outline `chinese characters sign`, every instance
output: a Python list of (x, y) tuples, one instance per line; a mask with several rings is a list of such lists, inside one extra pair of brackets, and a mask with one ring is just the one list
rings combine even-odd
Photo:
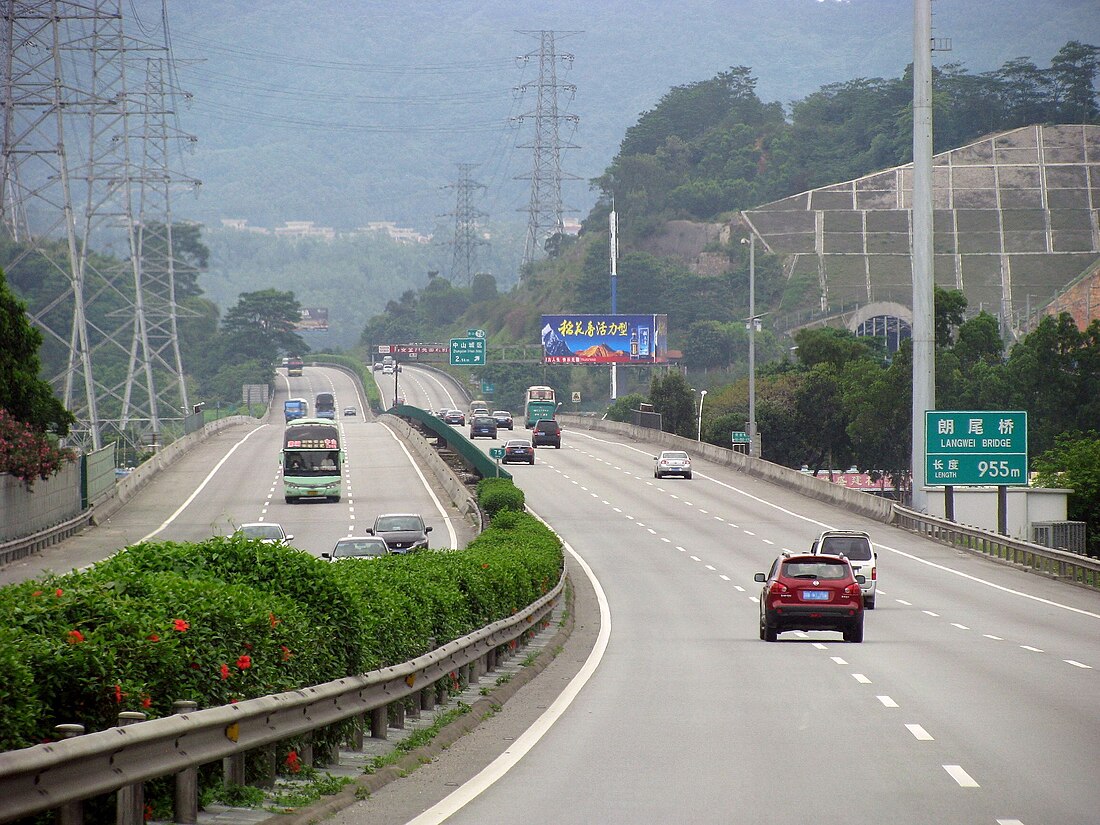
[(926, 483), (931, 486), (1027, 485), (1028, 481), (1027, 462), (1027, 420), (1025, 411), (925, 411), (926, 431)]
[(667, 360), (667, 315), (578, 314), (574, 315), (543, 315), (541, 329), (545, 364), (634, 363), (659, 363)]
[(453, 338), (449, 340), (450, 365), (456, 365), (478, 366), (486, 364), (486, 339), (482, 337), (469, 337), (467, 338)]

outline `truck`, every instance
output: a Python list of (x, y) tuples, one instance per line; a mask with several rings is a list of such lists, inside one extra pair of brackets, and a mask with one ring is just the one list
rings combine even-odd
[(308, 402), (303, 398), (293, 398), (284, 401), (284, 411), (285, 423), (289, 423), (297, 419), (308, 417)]

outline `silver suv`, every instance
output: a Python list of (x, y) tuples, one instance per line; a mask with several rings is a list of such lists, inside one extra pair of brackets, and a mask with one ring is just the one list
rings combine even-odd
[(851, 530), (828, 530), (821, 533), (811, 546), (810, 554), (845, 556), (849, 561), (855, 574), (865, 577), (862, 586), (865, 608), (871, 610), (875, 609), (877, 577), (877, 555), (867, 532)]

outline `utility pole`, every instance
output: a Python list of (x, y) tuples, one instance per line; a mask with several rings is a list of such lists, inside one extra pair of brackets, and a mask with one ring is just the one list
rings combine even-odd
[[(618, 223), (614, 203), (614, 197), (612, 194), (612, 206), (609, 216), (609, 247), (610, 269), (610, 308), (612, 316), (617, 313), (617, 269), (618, 247)], [(617, 398), (617, 364), (613, 363), (610, 366), (610, 399), (613, 403)]]
[(914, 0), (913, 120), (913, 147), (914, 161), (912, 203), (913, 350), (911, 479), (913, 509), (922, 512), (927, 510), (925, 454), (926, 450), (925, 411), (935, 410), (935, 341), (933, 279), (934, 268), (932, 179), (933, 144), (932, 139), (931, 0)]
[[(529, 215), (523, 260), (524, 265), (533, 261), (547, 239), (564, 231), (561, 183), (563, 179), (578, 179), (574, 176), (562, 172), (561, 153), (563, 149), (578, 148), (575, 144), (563, 140), (560, 133), (561, 122), (576, 124), (580, 121), (576, 115), (564, 114), (559, 109), (559, 92), (575, 95), (576, 85), (560, 83), (557, 77), (558, 61), (569, 67), (574, 55), (567, 53), (557, 54), (556, 39), (580, 33), (575, 31), (560, 32), (542, 30), (518, 32), (538, 38), (540, 45), (537, 53), (539, 64), (539, 77), (536, 83), (522, 85), (516, 89), (522, 93), (534, 88), (537, 94), (536, 108), (516, 118), (520, 123), (529, 118), (534, 119), (534, 142), (518, 146), (533, 149), (532, 173), (516, 177), (531, 180), (531, 193), (528, 207), (524, 209)], [(535, 51), (517, 59), (526, 62), (535, 56)]]
[(488, 246), (489, 242), (479, 235), (479, 219), (487, 217), (486, 213), (477, 210), (473, 204), (473, 194), (478, 190), (486, 189), (485, 185), (471, 180), (470, 174), (477, 164), (459, 163), (460, 178), (456, 183), (446, 186), (456, 191), (456, 207), (454, 212), (450, 213), (455, 219), (454, 237), (452, 243), (451, 281), (469, 287), (476, 270), (477, 250), (479, 246)]

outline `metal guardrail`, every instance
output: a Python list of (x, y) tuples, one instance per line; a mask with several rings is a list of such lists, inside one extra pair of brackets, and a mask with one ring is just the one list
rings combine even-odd
[[(121, 726), (65, 740), (0, 754), (0, 823), (76, 803), (101, 794), (128, 789), (144, 781), (185, 772), (219, 759), (242, 759), (245, 753), (355, 717), (374, 714), (411, 695), (434, 690), (436, 683), (464, 667), (477, 667), (482, 674), (495, 668), (497, 649), (520, 637), (550, 613), (563, 591), (566, 577), (564, 569), (555, 588), (520, 612), (403, 664), (298, 690)], [(142, 820), (139, 809), (131, 817), (120, 793), (120, 824), (137, 825)], [(176, 798), (177, 810), (195, 810), (196, 800)], [(189, 794), (198, 793), (193, 782)]]
[(1100, 559), (1034, 544), (997, 533), (963, 525), (941, 518), (917, 512), (895, 504), (891, 520), (895, 525), (946, 545), (979, 553), (1029, 571), (1092, 588), (1100, 588)]
[(465, 460), (483, 478), (497, 477), (511, 479), (512, 474), (502, 467), (498, 467), (495, 461), (487, 456), (472, 443), (465, 435), (432, 414), (420, 408), (408, 405), (397, 405), (386, 411), (390, 414), (414, 421), (432, 432)]
[(73, 535), (83, 529), (90, 522), (94, 515), (94, 506), (61, 523), (39, 531), (30, 535), (9, 541), (0, 545), (0, 567), (34, 554)]

